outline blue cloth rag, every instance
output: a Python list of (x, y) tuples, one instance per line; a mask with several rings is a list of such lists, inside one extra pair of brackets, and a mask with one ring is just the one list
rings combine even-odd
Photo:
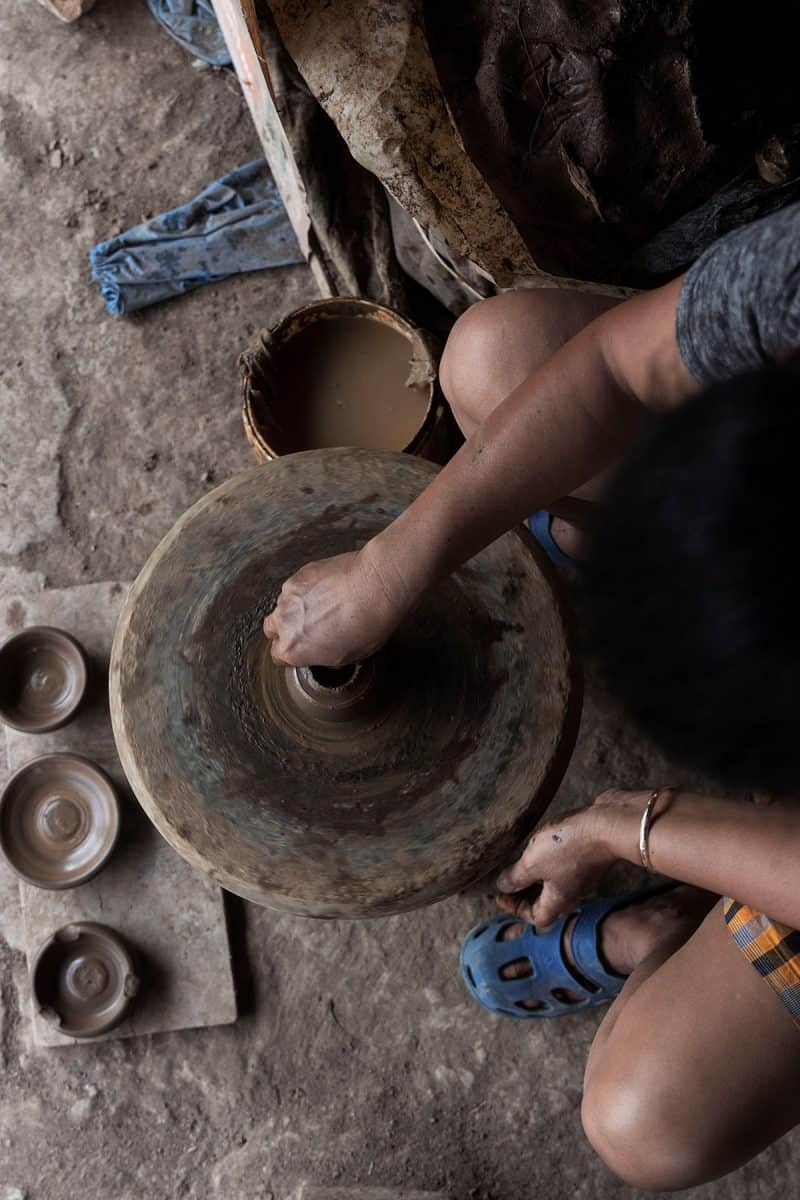
[(266, 160), (260, 159), (235, 169), (205, 188), (196, 198), (94, 247), (89, 256), (93, 278), (98, 283), (109, 315), (123, 316), (148, 305), (178, 296), (205, 284), (238, 273), (287, 265), (304, 261)]
[(229, 65), (232, 61), (218, 23), (211, 0), (147, 0), (150, 11), (172, 37), (185, 49), (197, 57), (216, 66)]

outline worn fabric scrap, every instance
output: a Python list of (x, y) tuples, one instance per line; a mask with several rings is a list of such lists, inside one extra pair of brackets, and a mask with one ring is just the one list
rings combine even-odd
[(189, 53), (215, 66), (229, 65), (232, 61), (217, 20), (211, 0), (147, 0), (149, 9), (166, 31)]
[(276, 186), (265, 160), (260, 159), (235, 169), (213, 183), (188, 202), (95, 246), (89, 256), (93, 278), (98, 283), (109, 314), (122, 316), (156, 302), (166, 300), (237, 273), (282, 266), (304, 261)]

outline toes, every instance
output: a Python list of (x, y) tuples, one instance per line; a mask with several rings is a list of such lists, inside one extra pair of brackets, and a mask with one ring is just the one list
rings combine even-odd
[(520, 957), (507, 964), (500, 969), (500, 978), (505, 980), (529, 978), (533, 976), (533, 967), (530, 961), (527, 957)]
[[(527, 978), (533, 976), (533, 967), (527, 956), (523, 956), (503, 966), (500, 970), (500, 977), (505, 980)], [(524, 931), (525, 925), (521, 923), (516, 923), (506, 926), (502, 931), (502, 941), (510, 941), (519, 937)]]
[(583, 994), (572, 989), (559, 987), (551, 990), (551, 994), (555, 1000), (564, 1005), (573, 1005), (581, 1003), (586, 998)]
[[(506, 980), (527, 978), (533, 976), (533, 967), (527, 956), (522, 956), (501, 968), (500, 977)], [(519, 937), (524, 931), (525, 925), (521, 923), (514, 923), (505, 927), (502, 932), (502, 941), (511, 941)]]
[(538, 896), (538, 890), (533, 897), (529, 892), (514, 894), (497, 894), (496, 901), (499, 908), (508, 915), (516, 916), (529, 924), (533, 924), (533, 909)]

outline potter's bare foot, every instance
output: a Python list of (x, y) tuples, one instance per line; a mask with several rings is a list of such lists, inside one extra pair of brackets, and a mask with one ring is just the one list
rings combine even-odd
[[(666, 893), (610, 913), (599, 925), (599, 942), (602, 959), (613, 972), (626, 976), (666, 942), (687, 940), (700, 924), (718, 898), (711, 893), (689, 886), (680, 886)], [(501, 977), (506, 979), (527, 977), (533, 973), (527, 958), (522, 957), (501, 970)], [(565, 926), (563, 940), (566, 960), (580, 978), (572, 955), (571, 936), (576, 917), (571, 917)], [(559, 989), (557, 998), (566, 1003), (573, 1003), (583, 999), (582, 995), (569, 989)], [(504, 931), (504, 940), (512, 940), (520, 935), (526, 926), (516, 922)], [(524, 1002), (524, 1006), (534, 1010), (540, 1006), (537, 1001)]]

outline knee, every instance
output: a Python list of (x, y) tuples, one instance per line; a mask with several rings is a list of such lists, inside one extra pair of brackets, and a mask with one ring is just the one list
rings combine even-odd
[(522, 289), (508, 292), (473, 304), (455, 323), (442, 356), (439, 374), (441, 387), (464, 432), (471, 433), (508, 394), (591, 320), (613, 303), (604, 297), (555, 289)]
[(697, 1109), (691, 1098), (666, 1086), (653, 1086), (637, 1074), (635, 1068), (628, 1077), (616, 1071), (613, 1083), (601, 1080), (585, 1087), (581, 1114), (584, 1131), (595, 1152), (615, 1174), (630, 1186), (649, 1191), (670, 1192), (698, 1186), (723, 1173), (719, 1166), (719, 1158), (697, 1118)]
[(449, 335), (439, 366), (439, 383), (463, 432), (467, 435), (486, 418), (491, 410), (507, 393), (502, 391), (502, 348), (504, 337), (506, 297), (500, 296), (477, 302), (458, 318)]

